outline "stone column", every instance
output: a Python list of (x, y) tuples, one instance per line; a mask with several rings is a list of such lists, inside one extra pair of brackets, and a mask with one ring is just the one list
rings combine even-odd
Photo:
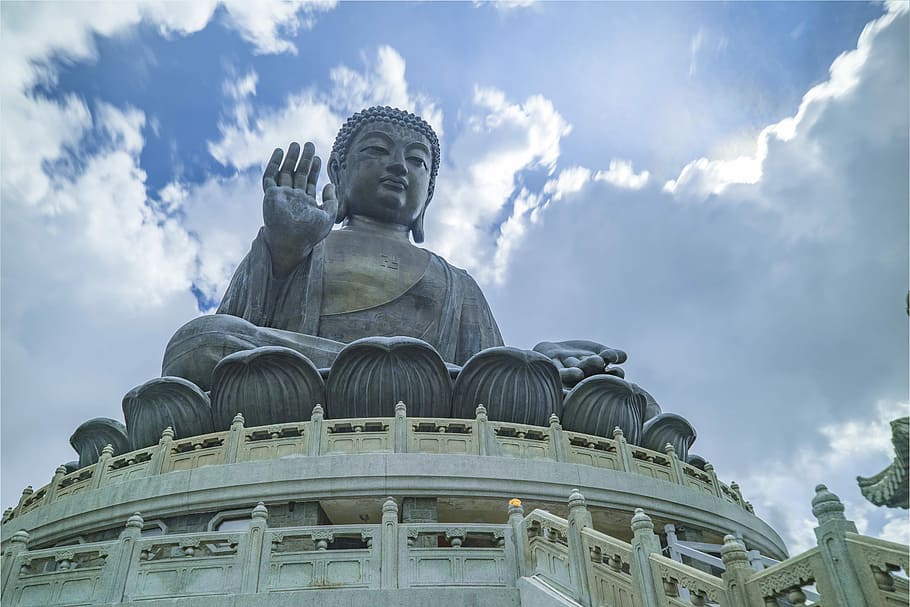
[(316, 404), (312, 410), (310, 427), (309, 428), (308, 455), (312, 456), (316, 456), (320, 455), (321, 447), (321, 442), (324, 424), (323, 425), (324, 412), (321, 404)]
[(89, 487), (91, 490), (102, 486), (106, 477), (113, 454), (114, 449), (111, 444), (107, 444), (102, 450), (102, 452), (95, 466)]
[(51, 503), (56, 498), (56, 494), (59, 489), (59, 485), (63, 478), (67, 473), (67, 469), (64, 465), (60, 465), (55, 471), (53, 479), (48, 487), (44, 502), (45, 503)]
[(706, 462), (704, 468), (704, 472), (709, 476), (712, 488), (716, 497), (723, 498), (723, 492), (721, 488), (719, 480), (715, 472), (714, 466), (710, 462)]
[(551, 454), (557, 462), (568, 462), (568, 455), (567, 448), (561, 425), (558, 417), (554, 412), (549, 419), (549, 436), (551, 444)]
[(488, 455), (493, 456), (500, 455), (500, 450), (495, 435), (494, 431), (489, 425), (486, 408), (480, 403), (475, 410), (477, 434), (476, 438), (477, 444), (478, 454), (484, 456)]
[(406, 453), (408, 450), (408, 423), (406, 413), (406, 404), (400, 400), (395, 407), (394, 432), (393, 437), (395, 453)]
[(265, 543), (265, 534), (267, 526), (268, 511), (263, 502), (260, 501), (251, 513), (252, 523), (247, 533), (241, 584), (241, 594), (258, 593), (261, 576), (268, 573), (268, 562), (263, 562), (270, 560), (271, 542)]
[(14, 582), (18, 576), (20, 566), (17, 562), (17, 556), (28, 550), (28, 543), (30, 538), (28, 532), (21, 530), (15, 533), (11, 538), (7, 550), (3, 553), (2, 564), (0, 568), (0, 584), (2, 584), (3, 596), (3, 603), (6, 603), (8, 589), (14, 586)]
[(31, 485), (27, 485), (23, 490), (18, 503), (14, 509), (12, 517), (14, 517), (19, 515), (26, 500), (34, 493), (34, 489)]
[(725, 588), (726, 598), (730, 607), (750, 607), (751, 603), (746, 586), (747, 582), (754, 574), (748, 559), (748, 555), (744, 544), (733, 535), (725, 535), (721, 555), (725, 568), (722, 577)]
[(570, 577), (574, 583), (577, 593), (576, 597), (579, 603), (586, 607), (590, 607), (592, 603), (588, 572), (590, 557), (585, 547), (583, 538), (581, 533), (582, 529), (593, 527), (592, 518), (586, 507), (585, 497), (575, 488), (568, 499), (569, 511), (567, 519), (567, 528)]
[(623, 431), (619, 426), (615, 426), (613, 433), (613, 437), (616, 442), (616, 446), (623, 472), (633, 472), (635, 468), (631, 451), (626, 440), (625, 440)]
[(227, 439), (225, 463), (237, 463), (243, 443), (244, 425), (245, 420), (242, 413), (237, 413), (234, 417), (232, 421)]
[(511, 528), (514, 548), (516, 557), (518, 573), (518, 577), (523, 577), (530, 576), (534, 573), (531, 569), (531, 558), (530, 554), (529, 541), (526, 528), (523, 523), (524, 515), (524, 510), (519, 499), (514, 498), (509, 500), (508, 513), (508, 521)]
[(398, 587), (398, 506), (393, 498), (389, 496), (382, 506), (382, 516), (380, 544), (381, 553), (380, 562), (380, 589), (393, 589)]
[(812, 501), (812, 512), (819, 522), (819, 526), (815, 530), (819, 551), (825, 570), (828, 588), (819, 587), (820, 594), (825, 597), (826, 607), (830, 604), (834, 607), (872, 607), (873, 603), (866, 598), (877, 595), (877, 588), (871, 575), (871, 571), (863, 572), (857, 571), (856, 563), (851, 559), (845, 536), (846, 532), (857, 533), (856, 525), (844, 517), (844, 507), (837, 496), (829, 491), (824, 484), (815, 487), (816, 494)]
[(683, 469), (674, 448), (672, 444), (668, 443), (664, 446), (664, 451), (668, 458), (674, 482), (681, 485), (685, 485)]
[(630, 566), (633, 583), (637, 585), (638, 594), (641, 601), (641, 607), (661, 607), (662, 603), (656, 588), (658, 580), (654, 576), (649, 558), (651, 554), (660, 554), (661, 550), (659, 539), (654, 533), (653, 522), (644, 512), (641, 508), (637, 508), (631, 522), (631, 527), (633, 532), (632, 547), (632, 559)]
[(149, 476), (159, 475), (164, 472), (166, 461), (170, 454), (174, 437), (174, 432), (172, 427), (168, 426), (163, 431), (157, 447), (151, 459), (147, 474)]
[(139, 513), (135, 513), (127, 521), (125, 528), (121, 533), (117, 542), (111, 550), (105, 562), (105, 569), (102, 575), (102, 582), (109, 590), (108, 603), (117, 603), (129, 601), (127, 589), (131, 578), (135, 578), (134, 570), (138, 563), (138, 542), (141, 538), (144, 521)]

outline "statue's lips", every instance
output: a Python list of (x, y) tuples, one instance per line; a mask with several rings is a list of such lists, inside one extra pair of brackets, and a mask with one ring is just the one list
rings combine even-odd
[(398, 178), (384, 178), (380, 180), (380, 184), (388, 188), (396, 191), (403, 192), (407, 190), (408, 184), (406, 180)]

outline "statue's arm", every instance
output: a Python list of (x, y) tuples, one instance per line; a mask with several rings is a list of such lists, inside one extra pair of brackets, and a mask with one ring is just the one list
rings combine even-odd
[(286, 155), (280, 148), (275, 149), (263, 174), (263, 210), (264, 228), (263, 233), (270, 256), (271, 270), (276, 278), (284, 278), (310, 255), (314, 247), (326, 237), (335, 221), (338, 205), (333, 184), (327, 184), (323, 190), (321, 207), (316, 198), (316, 185), (321, 166), (321, 159), (315, 155), (315, 146), (309, 142), (304, 145), (302, 157), (300, 145), (295, 142), (290, 144)]
[(458, 346), (456, 350), (456, 363), (462, 365), (474, 354), (485, 349), (504, 345), (500, 330), (488, 303), (478, 285), (467, 273), (461, 272), (463, 283), (463, 299), (459, 329)]

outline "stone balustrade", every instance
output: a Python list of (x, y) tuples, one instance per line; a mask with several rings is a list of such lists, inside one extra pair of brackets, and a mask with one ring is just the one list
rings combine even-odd
[(268, 510), (261, 502), (253, 509), (246, 530), (142, 536), (143, 520), (138, 513), (130, 517), (117, 540), (28, 550), (28, 532), (14, 533), (5, 546), (2, 566), (3, 604), (12, 606), (117, 604), (124, 602), (270, 595), (298, 602), (309, 592), (330, 589), (383, 591), (423, 588), (516, 589), (523, 604), (623, 605), (633, 607), (675, 607), (713, 605), (725, 607), (777, 606), (782, 598), (797, 606), (806, 604), (805, 586), (815, 584), (824, 607), (884, 607), (908, 604), (908, 547), (860, 535), (840, 511), (831, 515), (830, 505), (843, 505), (821, 486), (814, 504), (822, 500), (829, 509), (813, 508), (819, 520), (819, 546), (761, 571), (752, 570), (744, 544), (732, 535), (726, 535), (720, 561), (711, 574), (665, 557), (650, 518), (639, 508), (631, 519), (632, 539), (629, 543), (594, 530), (583, 495), (573, 490), (565, 519), (537, 509), (526, 516), (518, 500), (511, 500), (506, 524), (399, 523), (398, 505), (391, 497), (383, 503), (380, 524), (269, 528)]
[(737, 484), (725, 485), (718, 480), (710, 463), (702, 470), (680, 460), (671, 446), (663, 453), (628, 444), (618, 427), (612, 439), (563, 430), (556, 415), (552, 416), (548, 427), (489, 421), (482, 405), (473, 420), (407, 417), (404, 403), (399, 403), (394, 417), (325, 420), (319, 404), (308, 421), (245, 428), (242, 415), (236, 416), (229, 430), (175, 440), (173, 431), (165, 428), (158, 445), (115, 456), (109, 449), (102, 452), (97, 463), (67, 474), (64, 468), (59, 468), (50, 483), (36, 491), (26, 488), (18, 505), (4, 515), (4, 521), (67, 496), (131, 479), (206, 466), (296, 456), (375, 453), (425, 453), (479, 455), (551, 460), (644, 475), (660, 480), (685, 486), (738, 505), (748, 512), (753, 512), (751, 505), (743, 499)]

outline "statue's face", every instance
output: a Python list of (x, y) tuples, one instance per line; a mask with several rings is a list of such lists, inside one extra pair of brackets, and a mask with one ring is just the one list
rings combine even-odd
[(411, 226), (426, 205), (428, 196), (432, 156), (430, 144), (423, 135), (406, 127), (384, 122), (372, 122), (364, 125), (349, 143), (346, 155), (346, 167), (341, 170), (340, 185), (347, 207), (348, 213), (366, 216), (383, 222)]

